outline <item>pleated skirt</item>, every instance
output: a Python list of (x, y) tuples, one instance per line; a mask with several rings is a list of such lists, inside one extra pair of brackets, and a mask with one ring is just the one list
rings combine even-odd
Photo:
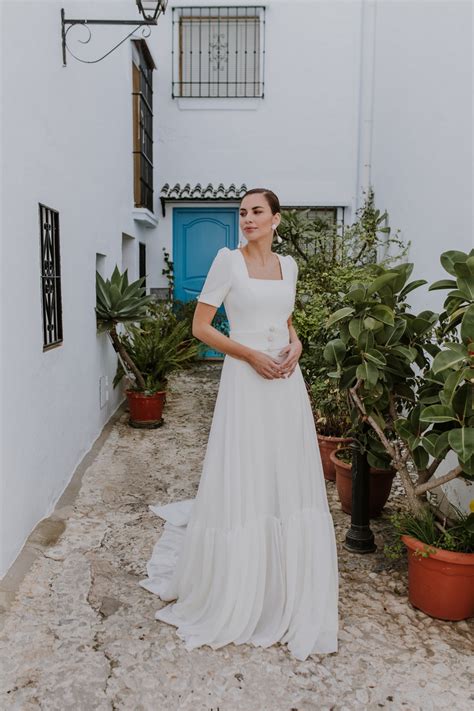
[(266, 381), (247, 362), (225, 355), (199, 486), (196, 497), (148, 507), (166, 522), (147, 564), (147, 578), (138, 582), (142, 587), (171, 603), (156, 611), (156, 619), (173, 625), (188, 651), (206, 644), (214, 650), (231, 643), (268, 647), (277, 643), (286, 644), (293, 657), (303, 661), (311, 654), (325, 654), (337, 651), (339, 581), (335, 532), (328, 502), (311, 406), (299, 365), (290, 377)]

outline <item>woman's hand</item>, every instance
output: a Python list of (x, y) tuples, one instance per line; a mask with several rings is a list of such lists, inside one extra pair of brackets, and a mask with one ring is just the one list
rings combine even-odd
[(286, 357), (279, 363), (284, 377), (289, 377), (294, 372), (302, 351), (302, 346), (301, 341), (298, 339), (283, 347), (279, 354), (281, 356), (286, 354)]
[(276, 359), (273, 358), (258, 350), (253, 350), (246, 360), (263, 378), (270, 379), (281, 378), (283, 375), (280, 362)]

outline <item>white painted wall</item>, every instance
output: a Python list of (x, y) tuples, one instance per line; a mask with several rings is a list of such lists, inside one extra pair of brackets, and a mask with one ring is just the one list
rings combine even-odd
[[(150, 249), (156, 242), (156, 229), (146, 229), (132, 219), (133, 202), (131, 45), (129, 41), (102, 63), (87, 65), (69, 59), (66, 69), (62, 65), (60, 33), (60, 8), (64, 5), (69, 17), (138, 17), (135, 2), (20, 2), (2, 3), (2, 188), (1, 329), (2, 336), (1, 403), (2, 412), (0, 576), (6, 571), (37, 522), (51, 512), (74, 471), (122, 400), (121, 388), (112, 390), (116, 356), (107, 335), (95, 333), (95, 284), (96, 252), (106, 256), (100, 262), (101, 273), (109, 278), (116, 263), (122, 268), (122, 232), (130, 236), (125, 259), (134, 266), (129, 278), (138, 278), (138, 240), (146, 242)], [(59, 211), (64, 344), (43, 353), (40, 270), (39, 202)], [(85, 47), (90, 56), (105, 52), (128, 28), (94, 29), (94, 47)], [(99, 379), (106, 374), (109, 380), (109, 400), (101, 409), (99, 399)], [(153, 262), (153, 250), (148, 251), (148, 263)], [(148, 284), (153, 287), (153, 274)]]
[[(473, 177), (472, 129), (473, 125), (472, 94), (472, 3), (467, 0), (416, 0), (406, 2), (378, 2), (376, 6), (376, 33), (372, 176), (378, 203), (389, 210), (391, 227), (401, 229), (403, 237), (412, 242), (409, 258), (415, 265), (414, 278), (424, 278), (431, 282), (448, 276), (440, 265), (439, 255), (450, 248), (468, 251), (474, 246), (472, 217)], [(446, 292), (429, 292), (422, 287), (410, 297), (415, 309), (431, 308), (436, 311), (441, 309)]]

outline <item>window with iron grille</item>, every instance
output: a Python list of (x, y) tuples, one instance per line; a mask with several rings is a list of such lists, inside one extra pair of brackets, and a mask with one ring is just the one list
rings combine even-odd
[(153, 213), (153, 91), (152, 74), (155, 66), (145, 41), (141, 40), (134, 40), (132, 44), (134, 48), (133, 55), (133, 145), (134, 167), (134, 197), (135, 207), (146, 207)]
[(43, 350), (62, 343), (63, 337), (61, 288), (60, 252), (59, 235), (59, 213), (39, 203), (40, 243), (41, 273), (43, 332)]
[(142, 286), (146, 288), (146, 247), (145, 243), (139, 242), (139, 278), (145, 277)]
[(173, 71), (172, 94), (173, 98), (183, 97), (228, 98), (264, 98), (264, 40), (265, 8), (261, 6), (215, 6), (213, 7), (173, 7)]

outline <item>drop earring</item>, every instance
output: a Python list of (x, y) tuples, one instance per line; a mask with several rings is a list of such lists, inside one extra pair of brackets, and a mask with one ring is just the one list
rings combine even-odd
[(276, 227), (273, 223), (272, 228), (273, 229), (278, 243), (282, 243), (283, 240), (282, 239), (278, 233)]

